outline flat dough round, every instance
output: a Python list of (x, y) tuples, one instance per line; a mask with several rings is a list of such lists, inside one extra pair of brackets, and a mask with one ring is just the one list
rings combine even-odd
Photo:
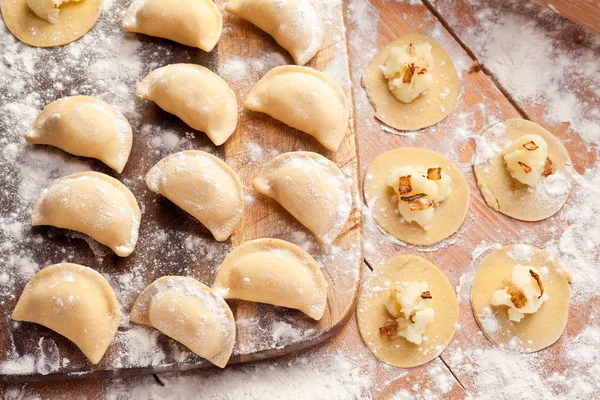
[[(468, 211), (469, 204), (470, 190), (465, 178), (456, 165), (442, 155), (429, 150), (418, 148), (400, 148), (385, 153), (376, 158), (367, 168), (364, 181), (364, 192), (365, 200), (377, 224), (396, 238), (410, 244), (423, 245), (429, 245), (439, 242), (456, 232), (462, 224)], [(435, 206), (435, 214), (427, 231), (415, 222), (406, 223), (399, 213), (397, 204), (393, 199), (395, 192), (387, 183), (387, 178), (394, 168), (402, 166), (416, 166), (421, 165), (427, 167), (435, 164), (442, 167), (442, 171), (452, 178), (451, 187), (452, 191), (446, 200)]]
[(59, 7), (60, 11), (57, 23), (53, 24), (37, 16), (29, 7), (26, 0), (0, 0), (0, 8), (6, 26), (16, 38), (26, 44), (36, 47), (52, 47), (64, 45), (83, 37), (97, 22), (102, 12), (104, 0), (83, 0), (64, 3)]
[[(418, 366), (427, 363), (435, 358), (447, 347), (454, 335), (458, 318), (459, 310), (457, 298), (454, 289), (446, 277), (435, 265), (420, 257), (407, 255), (390, 258), (375, 269), (367, 278), (362, 286), (358, 301), (357, 310), (358, 327), (363, 340), (373, 355), (380, 360), (393, 366), (405, 368)], [(411, 343), (403, 337), (389, 339), (380, 335), (379, 328), (385, 325), (390, 316), (383, 303), (385, 299), (389, 294), (389, 287), (398, 282), (426, 281), (432, 297), (430, 304), (435, 314), (433, 322), (427, 325), (422, 344), (418, 345)]]
[[(538, 221), (548, 218), (558, 212), (567, 201), (572, 186), (573, 174), (571, 159), (566, 149), (558, 139), (545, 129), (535, 123), (523, 119), (515, 118), (494, 125), (486, 130), (481, 137), (477, 139), (475, 153), (473, 159), (473, 167), (478, 186), (487, 204), (491, 208), (517, 220), (528, 221)], [(534, 188), (524, 184), (511, 177), (503, 158), (503, 149), (518, 138), (527, 134), (535, 134), (540, 136), (548, 143), (548, 157), (552, 162), (554, 171), (549, 177), (542, 177)]]
[[(431, 38), (415, 34), (409, 34), (399, 38), (385, 46), (371, 62), (365, 71), (362, 78), (362, 84), (365, 89), (370, 100), (376, 111), (375, 117), (387, 125), (400, 130), (417, 130), (431, 126), (443, 120), (452, 110), (457, 100), (460, 88), (459, 78), (452, 60), (443, 47)], [(434, 61), (434, 67), (432, 71), (434, 83), (425, 95), (420, 95), (410, 103), (405, 103), (397, 99), (388, 88), (388, 82), (380, 68), (385, 63), (390, 47), (407, 45), (411, 43), (421, 43), (426, 42), (431, 45), (431, 50)]]
[[(481, 329), (491, 342), (508, 350), (521, 353), (529, 353), (538, 351), (552, 345), (561, 335), (566, 325), (568, 318), (570, 299), (570, 293), (569, 284), (571, 280), (569, 273), (560, 266), (552, 256), (535, 247), (528, 245), (519, 244), (505, 246), (489, 254), (481, 264), (475, 275), (472, 287), (471, 299), (473, 312), (476, 320)], [(538, 311), (532, 314), (527, 314), (519, 323), (508, 320), (508, 306), (491, 306), (491, 299), (494, 292), (505, 287), (503, 280), (511, 278), (513, 267), (517, 264), (533, 266), (541, 272), (541, 277), (544, 288), (549, 297), (542, 305)]]

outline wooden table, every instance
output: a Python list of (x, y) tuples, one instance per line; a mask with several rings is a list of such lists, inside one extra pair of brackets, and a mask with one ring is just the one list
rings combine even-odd
[[(469, 279), (481, 258), (479, 251), (487, 252), (486, 243), (515, 243), (514, 232), (525, 236), (536, 230), (534, 244), (541, 246), (553, 235), (561, 235), (561, 227), (554, 227), (555, 217), (534, 225), (521, 223), (489, 210), (476, 187), (469, 165), (474, 146), (472, 136), (496, 121), (516, 117), (528, 118), (541, 124), (564, 140), (579, 173), (595, 164), (598, 149), (584, 143), (578, 134), (566, 124), (557, 124), (547, 118), (543, 103), (516, 99), (485, 67), (478, 71), (470, 71), (470, 66), (477, 60), (485, 66), (485, 54), (479, 54), (472, 42), (475, 32), (480, 28), (474, 15), (486, 8), (502, 17), (503, 13), (521, 13), (531, 19), (540, 19), (538, 6), (502, 5), (502, 0), (474, 6), (468, 0), (426, 0), (422, 3), (387, 0), (349, 0), (345, 2), (348, 42), (355, 109), (355, 129), (358, 135), (360, 176), (372, 160), (384, 151), (403, 146), (417, 146), (439, 151), (455, 161), (463, 170), (471, 187), (470, 213), (458, 234), (441, 244), (425, 250), (398, 244), (377, 228), (367, 212), (364, 217), (365, 275), (389, 256), (410, 253), (427, 258), (443, 270), (453, 285), (460, 289), (460, 326), (454, 340), (441, 356), (427, 365), (409, 370), (390, 368), (375, 360), (366, 349), (359, 336), (354, 315), (339, 334), (321, 346), (302, 352), (306, 356), (341, 351), (357, 355), (361, 360), (361, 369), (372, 377), (372, 384), (367, 395), (377, 398), (390, 398), (401, 389), (411, 391), (417, 381), (420, 393), (427, 388), (434, 394), (441, 393), (439, 386), (430, 378), (432, 369), (452, 382), (451, 388), (443, 393), (443, 398), (464, 398), (467, 392), (477, 394), (477, 371), (462, 369), (452, 355), (465, 349), (491, 349), (491, 345), (481, 334), (472, 315), (468, 298), (469, 287), (461, 278)], [(414, 134), (402, 135), (388, 133), (373, 117), (374, 113), (360, 85), (362, 71), (377, 49), (398, 36), (413, 32), (431, 36), (445, 47), (457, 66), (463, 90), (455, 109), (442, 123)], [(111, 380), (32, 384), (23, 389), (25, 393), (36, 393), (45, 398), (72, 398), (84, 395), (88, 398), (103, 398), (104, 388), (111, 386)], [(573, 308), (566, 334), (555, 345), (540, 356), (545, 363), (544, 376), (565, 368), (566, 340), (575, 336), (587, 326), (597, 324), (586, 310)], [(574, 33), (590, 38), (594, 35), (567, 21), (552, 19), (560, 25), (547, 28), (564, 31), (562, 46), (588, 46), (585, 41), (573, 41)], [(597, 97), (593, 96), (584, 100), (600, 103)], [(596, 298), (589, 307), (599, 306), (600, 301)], [(213, 372), (188, 372), (205, 376)]]

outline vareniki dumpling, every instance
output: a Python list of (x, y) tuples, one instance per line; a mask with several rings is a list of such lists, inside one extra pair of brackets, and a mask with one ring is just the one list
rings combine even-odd
[(257, 191), (276, 200), (291, 214), (314, 233), (321, 242), (328, 244), (334, 241), (346, 224), (352, 207), (352, 203), (350, 187), (341, 170), (331, 161), (319, 154), (311, 152), (292, 152), (282, 154), (265, 165), (259, 174), (254, 180), (254, 186)]
[(130, 321), (153, 327), (175, 340), (183, 344), (196, 354), (206, 359), (215, 365), (223, 368), (229, 359), (235, 342), (236, 328), (232, 312), (226, 302), (209, 288), (196, 280), (188, 277), (176, 276), (164, 276), (149, 285), (137, 298), (130, 313)]
[(313, 2), (309, 0), (229, 0), (225, 10), (246, 20), (247, 20), (269, 34), (284, 48), (291, 54), (296, 64), (303, 65), (312, 59), (318, 51), (324, 38), (324, 25), (322, 19)]
[(54, 146), (75, 155), (94, 158), (98, 159), (119, 173), (123, 170), (128, 159), (132, 145), (132, 129), (125, 117), (115, 108), (101, 100), (90, 96), (74, 96), (59, 99), (47, 105), (37, 118), (32, 128), (25, 135), (26, 142)]
[(243, 188), (240, 180), (236, 173), (224, 162), (211, 154), (194, 150), (190, 150), (173, 154), (161, 160), (149, 170), (146, 176), (146, 183), (149, 189), (166, 197), (201, 222), (212, 233), (216, 240), (223, 241), (230, 236), (242, 217), (244, 206)]
[(213, 287), (215, 291), (222, 293), (225, 299), (233, 298), (250, 301), (270, 304), (299, 310), (315, 320), (320, 320), (324, 314), (327, 303), (327, 284), (319, 266), (311, 256), (299, 247), (291, 243), (277, 239), (264, 238), (246, 242), (233, 250), (224, 260), (217, 273)]
[(331, 151), (336, 151), (344, 137), (348, 128), (350, 112), (350, 104), (345, 94), (339, 85), (323, 73), (307, 67), (297, 66), (279, 66), (272, 69), (259, 80), (249, 93), (245, 101), (245, 106), (251, 110), (265, 113), (282, 122), (314, 137), (324, 146)]
[(100, 243), (109, 246), (118, 256), (125, 257), (132, 253), (137, 241), (141, 217), (140, 209), (133, 194), (119, 181), (107, 175), (96, 172), (82, 172), (54, 180), (43, 190), (34, 207), (32, 214), (32, 225), (49, 225), (77, 231), (90, 236)]
[(49, 266), (36, 273), (26, 285), (12, 314), (13, 320), (37, 323), (51, 329), (75, 343), (93, 364), (99, 363), (118, 330), (120, 311), (118, 302), (113, 290), (105, 278), (99, 273), (88, 267), (70, 263), (62, 263)]
[(199, 48), (208, 52), (214, 48), (220, 38), (222, 30), (222, 17), (220, 11), (212, 0), (134, 0), (124, 16), (122, 23), (124, 30), (167, 39), (186, 45)]
[(237, 101), (234, 92), (223, 79), (205, 67), (192, 64), (172, 64), (153, 71), (144, 78), (137, 87), (136, 93), (139, 97), (153, 101), (164, 110), (179, 117), (192, 128), (205, 132), (215, 145), (221, 145), (229, 138), (236, 128), (238, 115)]

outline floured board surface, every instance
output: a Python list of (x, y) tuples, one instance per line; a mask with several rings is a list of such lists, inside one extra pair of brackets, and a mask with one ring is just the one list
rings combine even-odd
[[(292, 353), (324, 341), (344, 325), (354, 306), (362, 264), (361, 219), (358, 206), (357, 153), (352, 119), (341, 147), (335, 154), (326, 150), (311, 137), (286, 126), (265, 115), (250, 112), (241, 106), (251, 86), (273, 66), (292, 63), (291, 57), (265, 33), (223, 10), (225, 1), (217, 1), (224, 17), (223, 35), (217, 48), (209, 54), (165, 40), (121, 32), (120, 21), (128, 2), (120, 1), (108, 4), (98, 25), (81, 40), (62, 48), (34, 49), (17, 42), (4, 27), (0, 28), (0, 72), (0, 170), (4, 177), (0, 195), (0, 380), (9, 381), (49, 380), (91, 376), (115, 376), (185, 370), (211, 366), (181, 345), (153, 329), (130, 323), (126, 317), (136, 296), (148, 284), (163, 275), (189, 275), (210, 286), (219, 265), (232, 248), (252, 238), (273, 237), (289, 240), (307, 250), (320, 263), (329, 286), (327, 310), (319, 323), (295, 311), (264, 305), (230, 301), (237, 323), (237, 341), (230, 364)], [(66, 261), (87, 265), (101, 272), (110, 282), (122, 307), (122, 318), (116, 338), (99, 365), (92, 366), (74, 344), (40, 325), (14, 322), (9, 317), (25, 284), (34, 273), (45, 266)], [(134, 254), (127, 258), (116, 257), (112, 252), (80, 235), (49, 227), (30, 227), (31, 210), (40, 191), (53, 179), (83, 170), (101, 171), (119, 179), (133, 192), (142, 210), (140, 237)], [(256, 193), (250, 183), (263, 165), (280, 153), (296, 150), (314, 151), (325, 155), (341, 168), (353, 188), (353, 208), (348, 222), (336, 243), (321, 249), (311, 234), (275, 202)], [(169, 154), (188, 149), (202, 149), (226, 160), (242, 179), (246, 196), (246, 213), (229, 242), (217, 243), (203, 226), (168, 200), (147, 190), (143, 177), (152, 165)], [(99, 162), (70, 156), (51, 147), (26, 145), (22, 136), (45, 105), (58, 98), (76, 94), (96, 96), (119, 108), (133, 126), (134, 138), (132, 153), (123, 174), (116, 174)], [(204, 65), (222, 76), (235, 91), (241, 112), (237, 130), (225, 145), (217, 148), (200, 132), (195, 132), (177, 118), (161, 110), (155, 104), (134, 98), (135, 85), (154, 68), (180, 62)], [(328, 74), (351, 96), (343, 12), (339, 1), (327, 1), (320, 4), (326, 25), (326, 37), (321, 50), (309, 65)]]

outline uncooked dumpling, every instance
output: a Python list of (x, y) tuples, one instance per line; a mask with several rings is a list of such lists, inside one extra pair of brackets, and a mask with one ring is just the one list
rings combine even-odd
[(311, 256), (299, 247), (283, 240), (265, 238), (246, 242), (233, 250), (224, 260), (217, 273), (213, 287), (227, 299), (238, 299), (275, 305), (299, 310), (315, 320), (320, 320), (324, 314), (327, 303), (327, 284), (319, 266)]
[(124, 16), (122, 23), (124, 30), (172, 40), (179, 43), (198, 48), (208, 52), (214, 48), (220, 38), (222, 29), (222, 17), (220, 11), (212, 0), (134, 0)]
[(99, 273), (88, 267), (76, 264), (65, 263), (49, 266), (36, 273), (26, 285), (12, 314), (13, 320), (37, 323), (51, 329), (75, 343), (92, 363), (96, 364), (100, 361), (114, 337), (118, 328), (120, 314), (118, 301), (111, 287), (105, 278)]
[(357, 306), (357, 321), (361, 337), (373, 355), (380, 360), (393, 366), (407, 368), (421, 365), (434, 359), (443, 351), (450, 342), (455, 332), (458, 320), (459, 310), (457, 298), (454, 289), (442, 271), (430, 262), (420, 257), (407, 255), (390, 258), (373, 270), (365, 280), (361, 289)]
[(490, 126), (476, 141), (476, 146), (473, 158), (473, 168), (479, 189), (489, 207), (512, 218), (525, 221), (540, 221), (557, 213), (567, 201), (572, 186), (573, 174), (572, 162), (566, 149), (559, 139), (538, 124), (519, 118), (515, 118)]
[(234, 93), (225, 81), (207, 68), (192, 64), (172, 64), (153, 71), (144, 78), (137, 87), (136, 95), (142, 98), (153, 101), (164, 110), (179, 117), (192, 128), (205, 132), (215, 145), (221, 145), (229, 138), (236, 128), (238, 115), (237, 101)]
[(96, 172), (82, 172), (57, 179), (53, 181), (43, 190), (34, 207), (32, 214), (32, 225), (50, 225), (62, 228), (74, 230), (90, 236), (98, 242), (108, 246), (119, 256), (126, 257), (132, 253), (137, 241), (141, 217), (140, 209), (133, 194), (119, 181), (107, 175)]
[[(525, 244), (516, 244), (503, 247), (492, 252), (483, 260), (476, 273), (473, 281), (471, 297), (473, 313), (478, 324), (490, 341), (507, 350), (523, 353), (536, 352), (553, 344), (562, 335), (568, 320), (570, 297), (570, 274), (558, 264), (552, 256), (533, 246)], [(520, 295), (521, 290), (528, 294), (522, 282), (514, 282), (520, 269), (531, 274), (530, 284), (535, 292), (535, 303), (531, 308), (527, 300)], [(508, 304), (516, 303), (514, 307), (509, 308), (505, 305), (494, 305), (499, 297), (497, 292), (503, 290), (510, 294)]]
[(251, 110), (265, 113), (282, 122), (314, 137), (324, 146), (331, 151), (336, 151), (344, 137), (348, 128), (350, 112), (350, 104), (345, 94), (339, 85), (325, 74), (307, 67), (297, 66), (279, 66), (272, 69), (259, 80), (249, 93), (245, 101), (245, 106)]
[(325, 244), (329, 244), (334, 241), (344, 227), (348, 219), (352, 205), (350, 186), (342, 172), (334, 163), (319, 154), (310, 152), (291, 152), (280, 155), (265, 165), (253, 182), (255, 189), (259, 192), (276, 200), (289, 212), (304, 225), (311, 230), (318, 239)]
[(314, 4), (311, 0), (284, 0), (280, 1), (266, 0), (229, 0), (226, 7), (227, 11), (249, 21), (273, 37), (277, 43), (287, 50), (292, 56), (296, 64), (303, 65), (312, 59), (318, 51), (324, 38), (324, 25), (321, 17)]
[(96, 158), (118, 172), (122, 172), (128, 159), (132, 144), (132, 130), (127, 120), (117, 109), (101, 100), (88, 96), (73, 96), (59, 99), (47, 105), (37, 118), (31, 130), (25, 134), (26, 141), (30, 143), (52, 145), (72, 154), (80, 156)]
[(152, 283), (137, 297), (130, 314), (130, 321), (153, 327), (175, 340), (183, 344), (196, 354), (206, 359), (215, 365), (223, 368), (229, 359), (235, 342), (236, 328), (232, 312), (226, 302), (209, 288), (196, 280), (188, 277), (176, 276), (164, 276)]
[(211, 154), (194, 150), (190, 150), (173, 154), (161, 160), (150, 169), (146, 176), (146, 183), (149, 189), (166, 197), (201, 222), (212, 233), (216, 240), (223, 241), (230, 236), (242, 217), (244, 206), (243, 188), (240, 180), (236, 173), (224, 162)]
[(101, 14), (103, 7), (103, 0), (65, 0), (0, 0), (2, 15), (6, 26), (15, 37), (26, 44), (37, 47), (51, 47), (64, 45), (82, 37), (95, 25)]

